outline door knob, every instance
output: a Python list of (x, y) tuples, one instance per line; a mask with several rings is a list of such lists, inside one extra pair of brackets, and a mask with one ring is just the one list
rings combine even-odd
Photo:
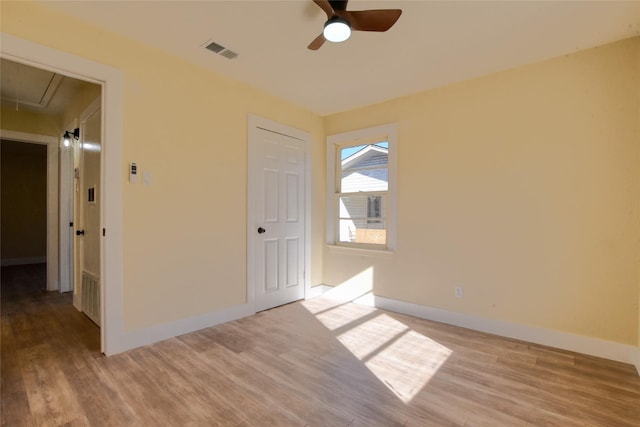
[(267, 230), (263, 229), (265, 228), (259, 227), (257, 230), (259, 234), (261, 234), (265, 232)]
[(85, 234), (84, 230), (76, 230), (76, 235), (81, 236), (79, 235), (83, 235)]

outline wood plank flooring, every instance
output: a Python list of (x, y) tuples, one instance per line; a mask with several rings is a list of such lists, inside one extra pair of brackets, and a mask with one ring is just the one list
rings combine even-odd
[(14, 267), (2, 268), (1, 345), (1, 425), (6, 426), (389, 426), (640, 426), (640, 378), (632, 366), (490, 335), (353, 304), (342, 304), (322, 297), (273, 309), (250, 317), (185, 335), (108, 358), (99, 354), (99, 331), (94, 324), (71, 306), (71, 296), (43, 290), (44, 267)]

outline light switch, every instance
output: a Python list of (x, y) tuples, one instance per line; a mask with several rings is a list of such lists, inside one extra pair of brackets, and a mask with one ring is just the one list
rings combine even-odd
[(150, 186), (152, 183), (152, 174), (149, 172), (145, 171), (144, 173), (143, 171), (143, 184), (147, 186)]

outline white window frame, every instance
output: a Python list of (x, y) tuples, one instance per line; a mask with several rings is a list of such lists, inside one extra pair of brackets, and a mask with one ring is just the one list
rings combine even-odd
[[(358, 250), (363, 249), (382, 252), (393, 252), (397, 250), (397, 150), (398, 140), (396, 123), (388, 124), (327, 136), (327, 230), (326, 241), (330, 248), (335, 247)], [(387, 228), (387, 245), (372, 245), (351, 243), (347, 245), (339, 244), (337, 221), (338, 212), (334, 199), (339, 190), (339, 183), (337, 173), (337, 154), (342, 147), (371, 144), (384, 141), (388, 142), (388, 165)]]

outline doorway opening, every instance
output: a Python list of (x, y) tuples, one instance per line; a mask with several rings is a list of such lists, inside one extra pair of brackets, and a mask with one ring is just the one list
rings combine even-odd
[[(83, 276), (75, 271), (83, 267), (78, 241), (82, 235), (75, 237), (78, 225), (86, 222), (86, 218), (77, 218), (76, 208), (82, 205), (80, 172), (92, 177), (94, 194), (99, 185), (101, 173), (100, 151), (102, 130), (100, 109), (102, 92), (101, 85), (62, 75), (58, 73), (2, 58), (0, 62), (0, 73), (2, 77), (2, 231), (2, 311), (24, 316), (39, 306), (43, 309), (53, 301), (55, 307), (72, 304), (91, 319), (96, 325), (100, 325), (100, 291), (93, 291), (97, 316), (87, 312), (82, 283), (76, 278)], [(99, 237), (101, 220), (99, 209), (92, 209), (92, 243), (86, 250), (92, 250), (94, 283), (100, 283), (101, 246)], [(88, 325), (86, 334), (95, 345), (87, 345), (100, 351), (101, 333), (94, 325)], [(77, 138), (63, 141), (62, 136), (67, 129), (81, 128)], [(91, 162), (83, 162), (82, 156), (88, 147), (92, 151)]]
[[(101, 209), (102, 237), (101, 275), (103, 279), (101, 306), (101, 310), (100, 347), (102, 352), (107, 355), (115, 354), (134, 347), (136, 343), (129, 340), (124, 328), (123, 285), (123, 207), (122, 186), (124, 180), (122, 174), (123, 137), (124, 73), (119, 69), (8, 34), (3, 33), (0, 48), (0, 57), (99, 85), (102, 89), (102, 131), (101, 178), (103, 183), (109, 183), (98, 197), (102, 197), (103, 203)], [(0, 129), (3, 135), (6, 130)]]

